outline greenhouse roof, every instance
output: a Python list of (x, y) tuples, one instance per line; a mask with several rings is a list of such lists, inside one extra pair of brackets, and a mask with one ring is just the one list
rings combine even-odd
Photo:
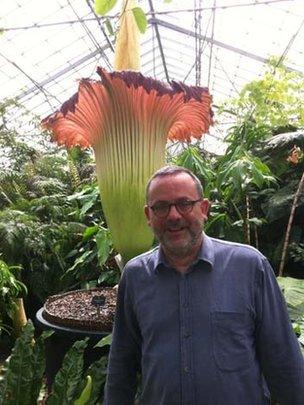
[[(138, 3), (147, 12), (148, 26), (146, 33), (141, 36), (142, 73), (164, 81), (174, 80), (209, 87), (215, 106), (228, 98), (235, 97), (246, 83), (260, 77), (265, 70), (265, 65), (270, 56), (279, 57), (289, 69), (304, 73), (303, 45), (304, 41), (304, 9), (302, 0), (272, 0), (266, 1), (242, 0), (190, 0), (186, 1), (145, 0)], [(83, 77), (96, 77), (96, 67), (101, 66), (111, 71), (113, 62), (114, 38), (107, 29), (106, 18), (95, 15), (92, 0), (55, 0), (44, 2), (37, 0), (9, 0), (1, 4), (0, 67), (1, 98), (16, 98), (26, 109), (42, 118), (55, 110), (67, 99), (77, 91), (77, 80)], [(211, 132), (214, 139), (223, 137), (225, 123), (215, 125)], [(117, 24), (118, 9), (114, 9), (107, 18), (114, 29)]]

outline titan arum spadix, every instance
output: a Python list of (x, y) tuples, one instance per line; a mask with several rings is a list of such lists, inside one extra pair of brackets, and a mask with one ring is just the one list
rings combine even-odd
[[(115, 247), (122, 257), (124, 262), (150, 248), (153, 241), (153, 236), (146, 223), (143, 209), (145, 202), (145, 187), (148, 179), (154, 172), (165, 164), (165, 151), (167, 140), (191, 141), (191, 137), (200, 138), (208, 129), (211, 122), (210, 104), (211, 98), (207, 89), (200, 87), (191, 87), (174, 82), (169, 86), (151, 78), (147, 78), (138, 72), (130, 71), (138, 68), (138, 61), (130, 67), (130, 57), (127, 65), (123, 66), (123, 54), (128, 54), (127, 45), (131, 43), (131, 50), (138, 47), (138, 39), (130, 36), (136, 29), (130, 29), (130, 22), (135, 25), (132, 14), (129, 12), (128, 18), (122, 18), (116, 48), (119, 52), (115, 59), (123, 71), (108, 72), (100, 68), (96, 69), (101, 80), (81, 79), (78, 92), (70, 99), (64, 103), (59, 110), (43, 120), (43, 125), (52, 131), (52, 138), (59, 144), (69, 147), (77, 145), (84, 148), (92, 147), (95, 155), (97, 176), (104, 213)], [(127, 32), (128, 40), (122, 48), (120, 41), (125, 40), (124, 32)]]

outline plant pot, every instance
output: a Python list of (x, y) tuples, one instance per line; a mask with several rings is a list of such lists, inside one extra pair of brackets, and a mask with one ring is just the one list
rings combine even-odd
[(84, 367), (86, 368), (92, 363), (103, 355), (108, 353), (109, 347), (95, 348), (99, 340), (111, 332), (114, 318), (116, 295), (116, 290), (107, 287), (98, 289), (86, 290), (78, 290), (49, 297), (43, 307), (38, 310), (36, 314), (36, 322), (38, 327), (44, 330), (53, 330), (54, 332), (46, 341), (46, 375), (48, 390), (50, 391), (56, 374), (62, 365), (63, 359), (66, 353), (76, 341), (88, 337), (89, 341), (84, 353)]

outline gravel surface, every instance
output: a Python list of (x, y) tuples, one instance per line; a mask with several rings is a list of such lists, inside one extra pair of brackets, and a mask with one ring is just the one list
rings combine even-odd
[[(105, 331), (111, 330), (114, 318), (115, 312), (117, 292), (116, 288), (104, 287), (104, 288), (88, 290), (78, 290), (49, 297), (45, 303), (43, 315), (47, 320), (60, 325), (74, 326), (83, 329), (91, 329)], [(98, 307), (92, 304), (93, 297), (103, 297), (104, 304)]]

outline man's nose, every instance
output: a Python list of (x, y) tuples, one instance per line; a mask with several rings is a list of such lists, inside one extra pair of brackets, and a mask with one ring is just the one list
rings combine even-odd
[(178, 210), (177, 211), (176, 205), (172, 204), (169, 209), (169, 211), (167, 217), (168, 218), (172, 219), (173, 218), (180, 218), (181, 216), (181, 215)]

